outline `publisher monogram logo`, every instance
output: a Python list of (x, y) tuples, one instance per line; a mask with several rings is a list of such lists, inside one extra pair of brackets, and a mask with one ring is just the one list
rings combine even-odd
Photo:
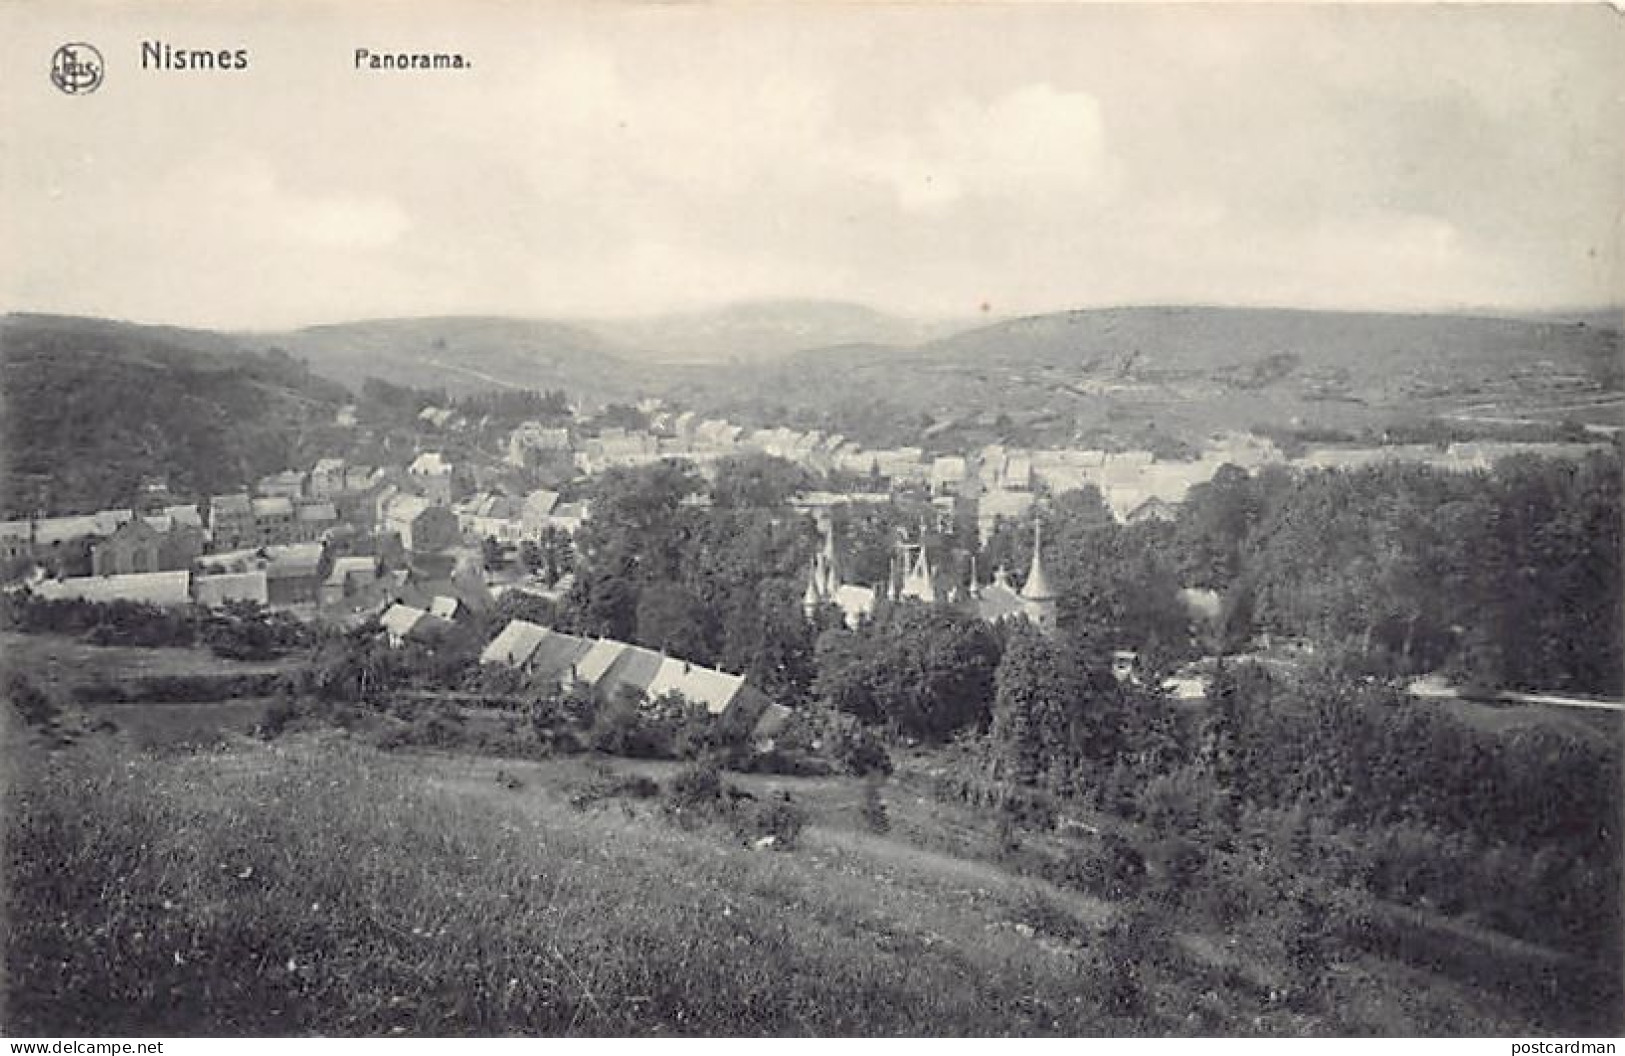
[(95, 91), (103, 83), (104, 63), (101, 53), (92, 45), (81, 42), (63, 44), (53, 54), (51, 68), (51, 81), (63, 93), (73, 95), (87, 94)]

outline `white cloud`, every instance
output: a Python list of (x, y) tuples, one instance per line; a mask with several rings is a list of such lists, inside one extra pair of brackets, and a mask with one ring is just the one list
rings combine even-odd
[(884, 143), (853, 145), (858, 170), (889, 183), (905, 211), (941, 211), (967, 198), (1046, 199), (1057, 196), (1077, 196), (1096, 201), (1110, 192), (1115, 174), (1106, 141), (1105, 125), (1098, 100), (1089, 93), (1057, 90), (1049, 85), (1032, 83), (984, 102), (962, 94), (935, 107), (920, 130)]
[(204, 217), (210, 230), (259, 243), (330, 250), (361, 251), (381, 249), (395, 244), (412, 225), (406, 212), (388, 196), (355, 194), (346, 192), (315, 193), (290, 189), (267, 160), (247, 153), (208, 152), (179, 168), (157, 188), (152, 205), (155, 211), (173, 209), (176, 203), (186, 203), (194, 216)]

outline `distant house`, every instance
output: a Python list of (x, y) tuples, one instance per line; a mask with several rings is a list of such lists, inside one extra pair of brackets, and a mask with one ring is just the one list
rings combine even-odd
[(42, 580), (31, 588), (43, 598), (54, 600), (80, 600), (99, 603), (124, 601), (166, 606), (183, 606), (191, 603), (190, 572), (182, 570), (103, 576), (78, 577), (61, 580)]
[(441, 551), (457, 544), (459, 531), (456, 515), (447, 506), (435, 505), (423, 496), (396, 493), (384, 503), (381, 524), (384, 531), (395, 533), (406, 550), (421, 553), (431, 553)]
[(544, 489), (540, 489), (531, 492), (525, 497), (520, 512), (522, 527), (526, 537), (535, 538), (551, 523), (551, 518), (558, 506), (560, 496), (558, 492)]
[(92, 574), (107, 575), (187, 569), (203, 550), (203, 534), (199, 528), (175, 524), (171, 516), (160, 516), (133, 519), (121, 525), (108, 536), (91, 545)]
[(933, 494), (944, 496), (953, 496), (959, 494), (967, 477), (967, 462), (962, 456), (943, 456), (935, 459), (930, 468), (930, 483)]
[(313, 604), (319, 600), (324, 577), (325, 548), (319, 543), (303, 543), (265, 548), (266, 565), (264, 570), (268, 580), (269, 603), (273, 605)]
[(439, 452), (425, 452), (417, 457), (410, 465), (407, 472), (408, 480), (412, 488), (434, 505), (449, 506), (452, 500), (452, 466)]
[(234, 550), (257, 542), (253, 509), (250, 497), (245, 492), (213, 496), (209, 502), (209, 529), (211, 543), (216, 550)]
[(261, 546), (293, 543), (298, 541), (297, 515), (292, 499), (284, 495), (274, 495), (256, 498), (251, 501), (254, 529), (254, 542)]
[(504, 544), (517, 544), (524, 535), (521, 500), (503, 494), (486, 494), (462, 503), (456, 508), (459, 524), (462, 531), (479, 539), (492, 538)]
[(304, 474), (296, 470), (289, 470), (265, 477), (256, 483), (255, 489), (260, 496), (270, 496), (294, 499), (302, 497), (305, 493), (306, 484)]
[(11, 561), (32, 555), (33, 537), (33, 528), (31, 522), (24, 520), (0, 522), (0, 559)]
[(203, 518), (196, 504), (181, 504), (177, 505), (165, 505), (151, 510), (143, 515), (146, 521), (161, 532), (186, 527), (200, 529), (204, 527)]
[(195, 576), (192, 581), (193, 600), (197, 604), (210, 607), (218, 607), (231, 602), (252, 602), (262, 605), (268, 605), (270, 601), (268, 579), (264, 569), (248, 572)]
[(571, 453), (571, 440), (568, 428), (549, 428), (537, 422), (525, 422), (513, 430), (509, 437), (506, 463), (520, 467), (533, 467), (549, 461), (567, 461)]
[(745, 682), (746, 678), (666, 656), (653, 650), (610, 639), (586, 639), (556, 631), (528, 621), (513, 620), (483, 649), (480, 662), (513, 668), (529, 674), (532, 686), (580, 687), (591, 691), (600, 701), (612, 701), (631, 691), (648, 702), (673, 693), (705, 708), (709, 714), (748, 729), (768, 705), (767, 698)]
[(390, 606), (380, 617), (379, 621), (390, 645), (397, 648), (409, 642), (433, 642), (451, 626), (450, 622), (442, 619), (424, 610), (397, 603)]
[(297, 541), (310, 542), (321, 540), (339, 524), (337, 509), (332, 501), (319, 501), (300, 504), (295, 511), (295, 537)]
[(991, 537), (1000, 521), (1013, 522), (1018, 521), (1027, 515), (1033, 507), (1035, 498), (1030, 491), (996, 490), (983, 493), (976, 501), (977, 509), (977, 527), (979, 538), (985, 541)]
[(330, 457), (319, 459), (315, 464), (309, 476), (309, 494), (317, 498), (330, 498), (345, 490), (346, 462), (339, 458)]
[(645, 695), (649, 684), (666, 658), (656, 651), (608, 639), (599, 639), (585, 652), (576, 666), (577, 679), (602, 701), (612, 701), (628, 690)]
[(547, 525), (573, 536), (588, 519), (589, 512), (586, 503), (576, 503), (562, 503), (555, 507), (553, 512), (547, 519)]
[(143, 520), (132, 520), (116, 529), (112, 534), (91, 545), (92, 574), (106, 576), (163, 571), (160, 564), (163, 535)]
[(988, 623), (996, 623), (1026, 615), (1026, 603), (1017, 589), (1012, 585), (1006, 568), (1000, 567), (994, 571), (993, 581), (988, 585), (975, 587), (973, 595), (978, 615)]
[(543, 639), (551, 632), (545, 627), (525, 620), (511, 620), (481, 652), (481, 663), (495, 664), (522, 669), (529, 663), (531, 655)]
[(1171, 522), (1177, 519), (1179, 508), (1178, 504), (1157, 496), (1151, 496), (1128, 511), (1123, 518), (1124, 523), (1132, 525), (1159, 522)]
[(376, 558), (369, 556), (347, 556), (336, 558), (320, 590), (320, 598), (323, 605), (337, 604), (364, 591), (378, 578), (378, 568)]
[(596, 643), (591, 640), (555, 631), (527, 621), (513, 620), (487, 645), (481, 656), (482, 663), (501, 665), (525, 672), (535, 687), (567, 688), (581, 683), (578, 664)]
[(655, 673), (642, 688), (648, 699), (654, 700), (671, 693), (677, 693), (690, 702), (703, 706), (708, 713), (728, 723), (738, 723), (743, 729), (753, 725), (768, 703), (767, 697), (748, 685), (743, 675), (732, 675), (706, 667), (671, 658), (664, 658)]

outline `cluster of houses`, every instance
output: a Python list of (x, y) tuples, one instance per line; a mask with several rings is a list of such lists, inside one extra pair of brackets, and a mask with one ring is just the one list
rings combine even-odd
[(85, 515), (31, 518), (0, 523), (0, 555), (12, 570), (32, 562), (26, 585), (40, 596), (98, 601), (124, 600), (157, 604), (252, 602), (282, 607), (331, 605), (367, 594), (386, 563), (379, 558), (460, 560), (467, 542), (492, 536), (509, 543), (538, 538), (549, 528), (573, 533), (587, 518), (583, 505), (560, 502), (558, 493), (539, 489), (520, 499), (486, 493), (453, 505), (453, 465), (440, 453), (428, 451), (398, 470), (351, 465), (339, 458), (319, 458), (309, 470), (269, 474), (244, 491), (213, 495), (202, 504), (166, 505), (154, 500), (144, 509), (111, 509)]
[(671, 657), (651, 649), (607, 638), (586, 638), (561, 632), (527, 621), (514, 619), (482, 649), (481, 662), (521, 672), (530, 687), (587, 692), (604, 702), (630, 697), (653, 703), (675, 693), (723, 722), (759, 734), (773, 721), (780, 721), (787, 712), (746, 681), (745, 677)]

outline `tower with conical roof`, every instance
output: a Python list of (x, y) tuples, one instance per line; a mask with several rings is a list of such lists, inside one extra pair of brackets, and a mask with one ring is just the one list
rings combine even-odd
[(803, 609), (808, 618), (812, 618), (819, 605), (833, 602), (842, 581), (837, 561), (833, 529), (833, 518), (823, 522), (823, 545), (815, 555), (810, 570), (808, 585), (803, 597)]
[(1052, 633), (1056, 625), (1057, 596), (1049, 581), (1043, 565), (1042, 554), (1041, 526), (1035, 524), (1033, 552), (1031, 566), (1021, 592), (1024, 611), (1030, 621), (1043, 633)]

